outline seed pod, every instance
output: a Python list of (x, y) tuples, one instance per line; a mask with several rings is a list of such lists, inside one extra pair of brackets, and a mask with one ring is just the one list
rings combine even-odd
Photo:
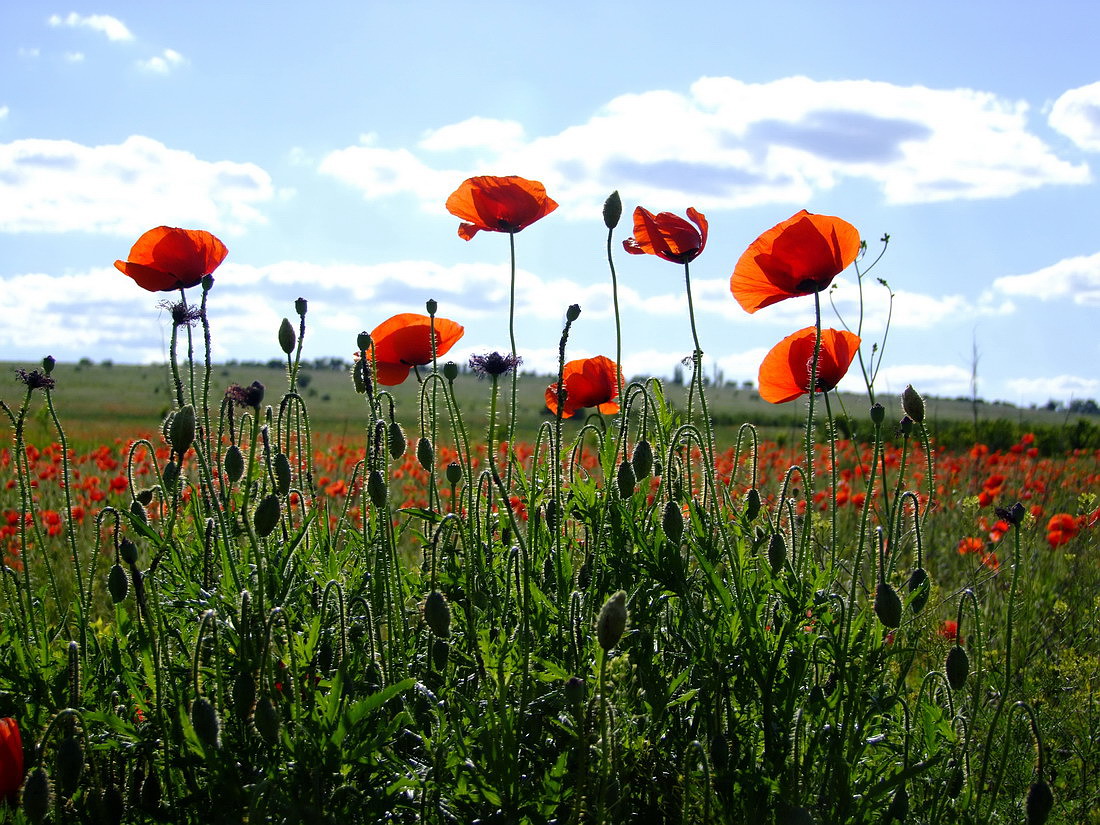
[(392, 459), (396, 460), (401, 458), (405, 453), (407, 446), (407, 442), (405, 434), (400, 424), (395, 420), (390, 422), (387, 436), (389, 453)]
[(190, 712), (191, 723), (205, 751), (216, 750), (221, 746), (220, 736), (221, 724), (216, 708), (208, 699), (200, 696), (193, 701)]
[(278, 332), (278, 342), (280, 347), (285, 354), (289, 355), (293, 353), (296, 345), (296, 334), (294, 329), (289, 320), (284, 317), (280, 325)]
[(261, 500), (257, 506), (253, 515), (253, 523), (257, 534), (262, 538), (267, 537), (275, 528), (279, 521), (281, 513), (281, 507), (278, 496), (274, 494), (270, 494)]
[(621, 498), (626, 499), (630, 498), (634, 493), (636, 485), (636, 480), (634, 471), (632, 465), (629, 461), (624, 461), (620, 463), (616, 476), (617, 487)]
[(432, 469), (434, 462), (434, 451), (431, 443), (427, 437), (421, 437), (418, 441), (416, 453), (418, 461), (424, 470), (429, 471)]
[(673, 544), (678, 544), (681, 540), (684, 530), (684, 522), (681, 510), (676, 501), (670, 500), (665, 504), (662, 516), (662, 528), (665, 534)]
[(126, 597), (128, 590), (128, 580), (124, 569), (121, 565), (116, 563), (110, 569), (107, 583), (108, 591), (114, 604), (122, 602)]
[(1052, 809), (1054, 801), (1050, 786), (1041, 778), (1031, 784), (1025, 800), (1026, 825), (1044, 825)]
[(910, 605), (914, 614), (919, 614), (923, 609), (927, 602), (930, 591), (930, 584), (928, 575), (923, 567), (916, 567), (912, 573), (908, 582), (908, 587), (910, 594)]
[(454, 382), (459, 374), (459, 369), (457, 364), (453, 361), (449, 361), (444, 364), (442, 371), (447, 381)]
[(437, 591), (432, 591), (426, 598), (424, 605), (424, 619), (433, 633), (440, 638), (449, 638), (449, 628), (451, 619), (449, 606), (443, 594)]
[(123, 537), (120, 542), (119, 549), (119, 554), (122, 560), (128, 564), (133, 564), (137, 562), (138, 554), (137, 548), (133, 541), (126, 537)]
[(449, 484), (456, 487), (463, 479), (463, 470), (461, 465), (456, 462), (449, 462), (445, 470), (446, 479)]
[(368, 474), (367, 487), (368, 495), (373, 505), (380, 509), (386, 506), (388, 495), (387, 487), (383, 476), (381, 472), (377, 470), (373, 470)]
[(269, 696), (262, 696), (257, 703), (253, 718), (253, 723), (257, 732), (270, 745), (274, 745), (279, 739), (280, 718), (279, 711)]
[(955, 690), (961, 690), (966, 682), (969, 670), (969, 660), (965, 649), (956, 643), (948, 652), (945, 662), (945, 674), (951, 687)]
[(251, 717), (256, 703), (257, 689), (256, 682), (252, 673), (246, 670), (242, 670), (235, 677), (232, 690), (234, 712), (239, 720), (246, 723)]
[(81, 740), (75, 735), (70, 733), (62, 738), (58, 747), (57, 760), (57, 781), (58, 791), (63, 798), (69, 798), (77, 790), (84, 767), (84, 755)]
[(649, 476), (653, 467), (653, 451), (650, 442), (643, 437), (635, 445), (631, 458), (631, 462), (636, 480), (640, 480)]
[(900, 626), (902, 614), (902, 604), (899, 596), (893, 586), (881, 580), (877, 585), (874, 603), (874, 611), (880, 622), (886, 627), (893, 629)]
[(773, 574), (777, 574), (787, 560), (787, 549), (784, 537), (781, 533), (773, 533), (770, 538), (767, 553), (769, 566)]
[(888, 821), (892, 819), (902, 823), (905, 820), (909, 811), (909, 798), (906, 790), (903, 785), (896, 791), (886, 812), (886, 820)]
[(761, 498), (759, 492), (756, 488), (751, 488), (746, 492), (745, 499), (745, 509), (744, 513), (746, 520), (750, 522), (755, 520), (761, 509)]
[(288, 457), (281, 452), (276, 454), (273, 463), (273, 469), (275, 480), (275, 487), (276, 493), (280, 496), (285, 496), (289, 494), (291, 485), (292, 476), (291, 469)]
[(21, 798), (22, 808), (27, 819), (31, 822), (36, 824), (42, 822), (48, 813), (51, 803), (51, 786), (49, 777), (43, 767), (37, 766), (28, 773), (23, 785)]
[(196, 430), (196, 420), (194, 407), (188, 404), (176, 411), (171, 420), (169, 427), (169, 441), (174, 452), (182, 458), (194, 441)]
[(877, 425), (881, 425), (885, 419), (885, 409), (883, 405), (876, 402), (870, 409), (870, 416), (873, 423)]
[(920, 423), (924, 421), (925, 413), (925, 407), (924, 400), (912, 385), (907, 385), (901, 396), (902, 407), (905, 414), (915, 422)]
[(627, 593), (621, 590), (613, 594), (605, 603), (601, 609), (597, 621), (597, 640), (604, 651), (609, 651), (618, 643), (626, 628), (628, 613), (626, 606)]

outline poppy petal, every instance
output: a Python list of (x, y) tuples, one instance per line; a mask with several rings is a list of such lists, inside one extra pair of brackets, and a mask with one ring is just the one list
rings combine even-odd
[(555, 210), (558, 204), (546, 195), (545, 187), (539, 182), (528, 180), (518, 176), (478, 176), (466, 180), (447, 198), (446, 209), (464, 222), (458, 229), (459, 236), (468, 241), (480, 230), (513, 233), (518, 232)]
[[(808, 327), (784, 338), (764, 357), (759, 370), (758, 385), (762, 400), (777, 404), (793, 400), (808, 392), (815, 340), (815, 327)], [(859, 349), (861, 339), (851, 332), (824, 328), (821, 332), (821, 345), (818, 358), (817, 391), (826, 391), (834, 389), (847, 372)]]

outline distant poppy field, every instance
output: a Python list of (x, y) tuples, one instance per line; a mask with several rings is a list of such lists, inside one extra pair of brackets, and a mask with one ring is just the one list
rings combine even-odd
[[(114, 265), (139, 288), (170, 296), (169, 415), (89, 446), (55, 395), (61, 371), (48, 356), (0, 395), (10, 445), (0, 450), (0, 822), (878, 823), (1096, 822), (1100, 805), (1098, 537), (1100, 530), (1100, 449), (1056, 448), (1023, 425), (1004, 443), (937, 444), (919, 389), (882, 397), (859, 322), (823, 328), (820, 296), (844, 270), (863, 280), (879, 260), (847, 220), (802, 211), (762, 233), (733, 265), (729, 296), (749, 314), (796, 300), (807, 318), (762, 359), (755, 389), (766, 403), (791, 406), (805, 423), (792, 442), (747, 422), (718, 427), (694, 315), (691, 267), (707, 247), (706, 216), (634, 209), (629, 237), (621, 238), (622, 200), (613, 192), (602, 211), (616, 319), (603, 355), (573, 359), (568, 341), (584, 307), (564, 304), (557, 372), (533, 400), (518, 378), (523, 348), (510, 307), (507, 345), (458, 365), (446, 358), (465, 331), (430, 299), (357, 334), (348, 383), (362, 403), (350, 436), (337, 437), (312, 425), (302, 364), (310, 302), (300, 297), (270, 339), (285, 364), (283, 383), (218, 383), (207, 316), (227, 246), (207, 231), (156, 227)], [(694, 348), (685, 386), (623, 376), (616, 279), (633, 255), (654, 255), (682, 271)], [(498, 244), (515, 269), (525, 231), (548, 231), (556, 204), (538, 181), (485, 175), (464, 181), (446, 202), (463, 241)], [(862, 371), (868, 396), (862, 410), (835, 410), (835, 386), (852, 370)], [(479, 392), (486, 412), (471, 422), (461, 394)], [(535, 425), (516, 410), (532, 400), (546, 411)], [(413, 385), (415, 402), (399, 408), (395, 388)]]

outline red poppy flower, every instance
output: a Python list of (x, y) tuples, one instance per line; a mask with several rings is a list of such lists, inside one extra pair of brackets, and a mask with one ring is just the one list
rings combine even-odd
[(1076, 518), (1068, 513), (1057, 513), (1050, 518), (1047, 525), (1047, 540), (1052, 548), (1066, 544), (1078, 534), (1081, 525)]
[(547, 196), (543, 184), (516, 176), (479, 176), (466, 179), (448, 199), (445, 206), (450, 213), (469, 223), (459, 224), (458, 235), (469, 241), (480, 230), (510, 233), (518, 232), (555, 210), (559, 204)]
[[(600, 413), (613, 414), (619, 411), (619, 404), (614, 400), (618, 394), (617, 380), (618, 368), (612, 360), (604, 356), (598, 356), (591, 358), (574, 360), (565, 364), (562, 377), (566, 392), (562, 417), (569, 418), (578, 410), (587, 407), (597, 407)], [(558, 393), (559, 385), (555, 383), (546, 388), (545, 397), (547, 407), (556, 415), (558, 411)]]
[(634, 211), (634, 237), (623, 241), (624, 249), (630, 254), (651, 254), (675, 263), (687, 263), (695, 259), (705, 248), (708, 231), (708, 224), (705, 216), (693, 208), (688, 208), (686, 215), (695, 225), (672, 213), (664, 212), (655, 215), (639, 206)]
[(730, 286), (736, 300), (749, 313), (791, 297), (813, 294), (827, 288), (834, 278), (856, 259), (861, 245), (858, 229), (840, 218), (813, 214), (803, 210), (766, 232), (753, 242), (739, 260), (731, 277)]
[[(761, 398), (771, 403), (781, 403), (795, 399), (809, 391), (811, 367), (815, 342), (815, 327), (808, 327), (785, 338), (766, 355), (759, 369), (759, 390)], [(816, 391), (826, 392), (834, 388), (846, 373), (859, 348), (861, 339), (853, 333), (823, 328), (818, 364)]]
[(0, 799), (8, 799), (14, 796), (23, 783), (24, 764), (22, 743), (18, 725), (14, 719), (9, 717), (0, 718)]
[[(429, 364), (432, 360), (431, 330), (433, 321), (429, 316), (412, 313), (395, 315), (376, 327), (371, 334), (379, 384), (391, 386), (401, 384), (407, 377), (412, 366)], [(438, 316), (434, 318), (435, 338), (435, 356), (442, 356), (463, 336), (464, 328), (455, 322)]]
[(115, 267), (133, 279), (143, 288), (149, 291), (167, 291), (194, 286), (221, 264), (228, 252), (224, 244), (210, 232), (161, 226), (145, 232), (133, 246), (126, 261), (116, 260)]

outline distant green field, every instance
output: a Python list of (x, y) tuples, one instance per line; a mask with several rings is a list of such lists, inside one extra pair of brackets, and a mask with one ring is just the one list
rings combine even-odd
[[(58, 363), (54, 372), (57, 383), (53, 398), (73, 446), (89, 446), (156, 430), (171, 404), (170, 374), (166, 365), (113, 365)], [(1027, 409), (1001, 403), (977, 403), (979, 430), (975, 439), (973, 407), (968, 401), (927, 398), (927, 422), (933, 434), (957, 444), (962, 441), (1014, 439), (1018, 431), (1031, 428), (1050, 434), (1075, 428), (1095, 436), (1098, 420), (1044, 409)], [(761, 401), (755, 389), (726, 385), (708, 387), (708, 398), (720, 449), (732, 446), (741, 423), (752, 422), (773, 439), (793, 438), (803, 425), (804, 404), (797, 402), (778, 406)], [(357, 438), (364, 420), (364, 398), (356, 394), (346, 370), (303, 367), (299, 374), (315, 434), (338, 439)], [(267, 389), (266, 403), (276, 404), (286, 388), (286, 369), (260, 365), (217, 365), (211, 377), (211, 397), (216, 403), (229, 385), (260, 381)], [(542, 398), (552, 377), (524, 374), (519, 382), (517, 436), (528, 441), (548, 414)], [(454, 383), (464, 418), (472, 433), (482, 433), (486, 422), (490, 384), (464, 372)], [(409, 433), (417, 433), (418, 385), (412, 377), (403, 385), (387, 389), (395, 396), (398, 416)], [(15, 380), (14, 369), (35, 364), (0, 363), (0, 397), (13, 407), (21, 402), (22, 386)], [(49, 438), (48, 419), (37, 401), (26, 431), (31, 441)], [(866, 419), (867, 397), (858, 395), (841, 395), (840, 404), (857, 423)], [(901, 416), (900, 403), (895, 392), (887, 395), (880, 390), (879, 400), (888, 408), (888, 421)], [(686, 388), (666, 384), (668, 396), (680, 409), (686, 405)], [(507, 400), (507, 381), (502, 386), (502, 399)]]

